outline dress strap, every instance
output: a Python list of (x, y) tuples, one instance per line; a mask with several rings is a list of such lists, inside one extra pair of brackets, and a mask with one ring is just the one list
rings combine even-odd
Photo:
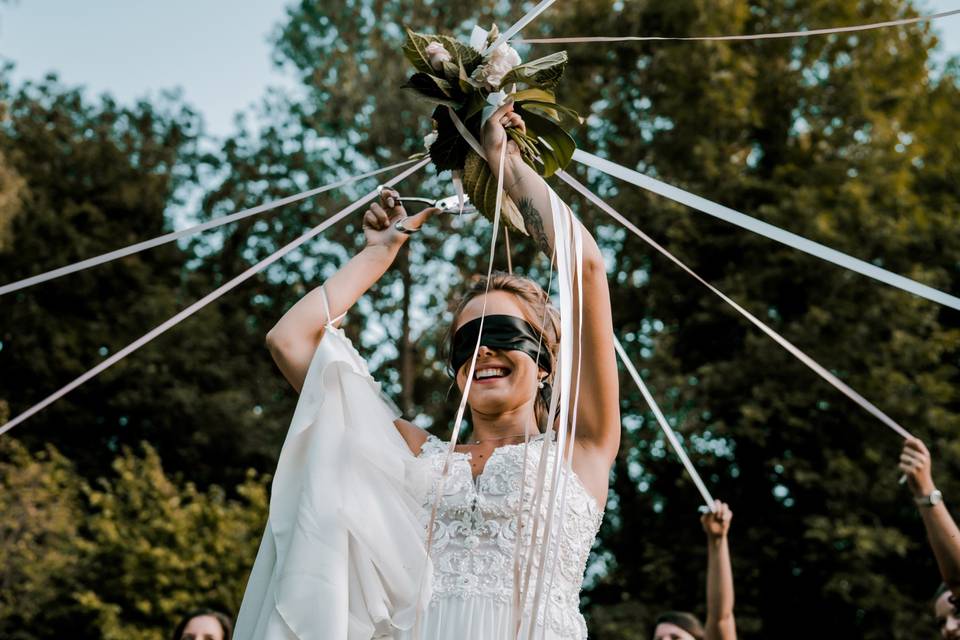
[(340, 321), (346, 316), (346, 312), (340, 315), (335, 318), (331, 318), (331, 308), (324, 284), (320, 288), (321, 297), (323, 302), (326, 319), (325, 326), (337, 326)]

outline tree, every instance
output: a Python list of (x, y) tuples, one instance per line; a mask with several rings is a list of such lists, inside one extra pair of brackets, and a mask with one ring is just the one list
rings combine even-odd
[(81, 559), (75, 547), (79, 527), (82, 520), (81, 483), (69, 462), (52, 447), (32, 455), (14, 438), (2, 438), (0, 443), (0, 512), (4, 515), (0, 526), (0, 636), (16, 640), (53, 636), (68, 621), (60, 618), (60, 606), (75, 584)]
[(265, 479), (252, 473), (234, 490), (239, 499), (228, 499), (224, 491), (215, 485), (202, 492), (192, 482), (176, 482), (166, 474), (155, 451), (147, 445), (141, 458), (128, 451), (114, 461), (115, 476), (84, 492), (92, 513), (86, 524), (86, 534), (80, 546), (84, 556), (83, 588), (74, 595), (82, 608), (96, 620), (97, 636), (107, 639), (141, 638), (145, 640), (161, 640), (183, 612), (202, 604), (231, 613), (238, 611), (252, 558), (256, 555), (268, 505)]
[[(926, 26), (845, 36), (745, 43), (654, 43), (571, 50), (571, 67), (594, 82), (577, 85), (583, 105), (596, 104), (587, 138), (612, 159), (816, 240), (950, 291), (957, 291), (956, 191), (945, 187), (944, 143), (930, 130), (949, 125), (948, 105), (957, 106), (956, 74), (930, 80), (926, 53), (935, 42)], [(911, 505), (894, 480), (898, 439), (823, 383), (698, 286), (640, 245), (616, 236), (617, 268), (613, 301), (640, 299), (645, 310), (638, 316), (615, 302), (615, 324), (646, 371), (716, 494), (731, 502), (738, 515), (733, 536), (741, 627), (773, 638), (810, 637), (829, 618), (832, 634), (854, 637), (910, 637), (930, 619), (925, 603), (936, 577)], [(920, 435), (944, 443), (942, 462), (948, 469), (957, 419), (957, 314), (609, 180), (598, 181), (614, 205), (711, 281)], [(700, 601), (701, 545), (693, 514), (697, 496), (669, 454), (635, 392), (625, 393), (625, 450), (615, 472), (616, 497), (601, 540), (614, 568), (589, 595), (600, 618), (607, 607), (663, 602), (665, 606), (693, 608)], [(901, 14), (898, 2), (790, 5), (762, 2), (731, 2), (705, 9), (696, 3), (650, 5), (630, 11), (613, 2), (584, 2), (561, 7), (550, 17), (555, 33), (681, 35), (769, 32), (876, 21)], [(812, 609), (818, 617), (797, 616)]]
[(113, 460), (113, 472), (92, 485), (79, 476), (71, 463), (52, 447), (33, 455), (13, 437), (0, 440), (0, 507), (4, 516), (0, 537), (0, 560), (3, 571), (0, 583), (0, 636), (14, 640), (52, 637), (161, 640), (167, 636), (181, 615), (198, 606), (211, 606), (229, 613), (237, 611), (267, 513), (267, 477), (251, 473), (231, 492), (239, 497), (231, 499), (216, 484), (203, 491), (166, 473), (155, 450), (145, 445), (141, 456), (127, 450)]
[[(0, 79), (0, 100), (6, 104), (7, 116), (0, 127), (0, 152), (3, 158), (0, 270), (6, 283), (168, 232), (173, 225), (170, 212), (184, 206), (182, 199), (207, 160), (198, 147), (201, 136), (197, 116), (174, 95), (124, 108), (106, 96), (92, 104), (79, 89), (65, 87), (52, 77), (17, 88)], [(110, 458), (123, 447), (149, 439), (177, 470), (189, 470), (195, 482), (233, 484), (241, 480), (249, 464), (265, 465), (273, 453), (260, 440), (259, 408), (240, 380), (249, 366), (250, 351), (233, 348), (246, 334), (229, 334), (215, 305), (129, 357), (34, 417), (16, 432), (31, 449), (50, 442), (66, 453), (89, 479), (107, 471)], [(0, 388), (15, 416), (213, 288), (213, 280), (189, 267), (190, 252), (171, 244), (4, 296), (0, 325)], [(214, 460), (230, 460), (230, 465), (209, 464)], [(255, 353), (269, 360), (262, 348)]]

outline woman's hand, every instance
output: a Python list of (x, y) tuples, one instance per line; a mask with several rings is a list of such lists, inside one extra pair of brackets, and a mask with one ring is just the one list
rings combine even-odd
[(908, 484), (915, 497), (922, 497), (930, 495), (935, 489), (932, 477), (932, 463), (930, 453), (922, 441), (916, 438), (909, 438), (905, 441), (900, 459), (899, 468), (906, 475)]
[(439, 208), (431, 207), (413, 216), (408, 217), (396, 191), (389, 189), (383, 189), (379, 198), (379, 202), (373, 202), (365, 212), (363, 219), (363, 228), (367, 247), (380, 246), (392, 250), (398, 249), (406, 240), (410, 234), (399, 230), (395, 226), (398, 221), (403, 220), (402, 226), (412, 232), (418, 230), (432, 214), (438, 212)]
[(502, 145), (506, 143), (508, 156), (520, 154), (519, 148), (507, 135), (506, 128), (516, 128), (526, 134), (525, 124), (519, 114), (515, 114), (513, 100), (496, 110), (484, 125), (482, 132), (482, 144), (488, 164), (494, 169), (499, 161)]
[(709, 539), (714, 540), (725, 538), (729, 530), (733, 515), (729, 505), (718, 500), (714, 501), (714, 511), (706, 513), (701, 517), (701, 521), (703, 528)]

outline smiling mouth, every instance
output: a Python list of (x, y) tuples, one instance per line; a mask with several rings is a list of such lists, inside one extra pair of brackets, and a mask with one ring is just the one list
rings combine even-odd
[(474, 375), (474, 380), (478, 382), (499, 379), (506, 377), (510, 374), (511, 370), (503, 367), (485, 367), (477, 369)]

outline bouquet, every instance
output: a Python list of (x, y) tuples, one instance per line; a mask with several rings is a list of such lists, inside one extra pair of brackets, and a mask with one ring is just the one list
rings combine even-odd
[[(434, 131), (424, 139), (427, 151), (414, 157), (429, 156), (439, 171), (452, 170), (456, 177), (462, 177), (463, 185), (473, 204), (487, 217), (493, 216), (497, 194), (497, 176), (493, 175), (485, 159), (474, 152), (458, 131), (450, 115), (451, 109), (477, 140), (481, 140), (481, 127), (498, 107), (510, 100), (514, 100), (514, 110), (525, 120), (526, 134), (515, 128), (507, 128), (507, 134), (517, 145), (524, 161), (545, 178), (568, 165), (577, 146), (563, 125), (565, 120), (583, 123), (576, 112), (557, 103), (555, 93), (568, 60), (566, 52), (559, 52), (525, 63), (510, 45), (504, 42), (484, 56), (483, 52), (500, 36), (495, 24), (490, 31), (475, 26), (469, 45), (449, 36), (419, 34), (408, 29), (403, 52), (416, 71), (403, 86), (436, 106), (433, 113)], [(515, 203), (504, 193), (501, 210), (506, 225), (522, 233), (527, 231)]]

